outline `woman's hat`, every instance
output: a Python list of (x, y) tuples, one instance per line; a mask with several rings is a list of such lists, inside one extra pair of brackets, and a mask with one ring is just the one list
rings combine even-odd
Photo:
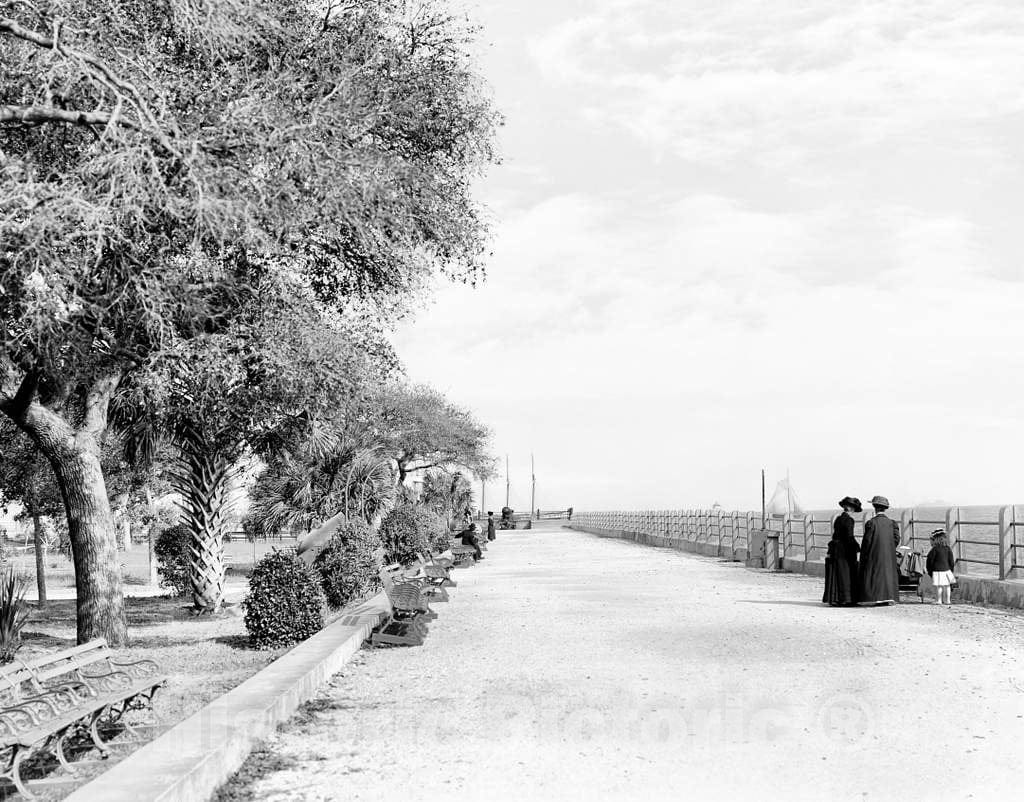
[(888, 499), (882, 496), (876, 495), (871, 499), (870, 504), (875, 507), (880, 508), (886, 509), (891, 506)]
[(941, 528), (936, 528), (930, 533), (930, 537), (935, 537), (940, 535), (945, 537), (946, 531)]
[(840, 508), (850, 506), (854, 512), (862, 512), (862, 506), (860, 500), (854, 497), (846, 496), (838, 502)]

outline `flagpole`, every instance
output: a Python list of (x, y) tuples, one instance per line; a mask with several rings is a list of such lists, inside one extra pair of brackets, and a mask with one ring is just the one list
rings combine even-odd
[(531, 478), (532, 482), (531, 487), (531, 518), (535, 510), (535, 488), (536, 482), (535, 471), (534, 456), (531, 451)]

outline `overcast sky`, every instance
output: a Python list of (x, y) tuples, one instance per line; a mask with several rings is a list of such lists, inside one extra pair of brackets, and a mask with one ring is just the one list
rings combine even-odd
[[(504, 160), (479, 190), (495, 221), (494, 255), (482, 287), (439, 287), (435, 303), (399, 332), (398, 346), (413, 379), (431, 381), (494, 428), (496, 453), (511, 455), (512, 507), (529, 508), (529, 452), (536, 454), (539, 507), (589, 509), (759, 507), (759, 469), (767, 468), (770, 486), (788, 470), (804, 505), (827, 508), (842, 495), (888, 495), (896, 506), (940, 500), (967, 505), (1024, 501), (1024, 304), (1020, 215), (1024, 196), (1024, 3), (998, 0), (806, 0), (491, 0), (476, 10), (491, 45), (480, 61), (508, 122), (501, 139)], [(488, 487), (488, 507), (504, 502), (503, 478)]]

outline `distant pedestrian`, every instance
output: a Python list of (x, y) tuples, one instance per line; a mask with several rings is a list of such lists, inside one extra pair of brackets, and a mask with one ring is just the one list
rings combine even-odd
[(888, 499), (881, 496), (874, 496), (870, 502), (876, 513), (874, 517), (865, 522), (860, 555), (860, 590), (859, 603), (869, 605), (892, 604), (899, 602), (899, 579), (896, 548), (900, 540), (898, 525), (885, 514), (890, 506)]
[(496, 538), (496, 528), (492, 510), (487, 512), (487, 537), (488, 541), (494, 541)]
[(833, 522), (833, 534), (828, 546), (827, 556), (825, 562), (825, 587), (822, 601), (832, 606), (851, 606), (857, 603), (859, 591), (858, 555), (860, 547), (854, 535), (854, 520), (851, 513), (862, 513), (862, 506), (859, 499), (847, 496), (838, 502), (843, 512)]
[(949, 544), (946, 532), (942, 529), (936, 529), (931, 534), (931, 548), (926, 559), (926, 569), (936, 590), (937, 604), (951, 605), (951, 586), (957, 581), (954, 573), (955, 559)]

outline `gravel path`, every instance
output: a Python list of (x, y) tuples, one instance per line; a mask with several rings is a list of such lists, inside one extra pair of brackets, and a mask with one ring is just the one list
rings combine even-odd
[(456, 573), (457, 584), (422, 648), (364, 650), (307, 709), (261, 749), (222, 792), (221, 800), (376, 800), (445, 798), (458, 800), (781, 799), (1016, 798), (1024, 760), (1024, 618), (1014, 612), (968, 606), (941, 608), (912, 601), (894, 608), (834, 609), (820, 606), (821, 581), (796, 575), (769, 575), (726, 562), (553, 528), (501, 534), (482, 564)]

